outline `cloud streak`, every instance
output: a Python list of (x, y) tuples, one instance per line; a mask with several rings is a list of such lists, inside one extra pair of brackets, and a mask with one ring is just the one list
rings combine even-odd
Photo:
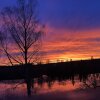
[(76, 60), (77, 59), (84, 59), (91, 58), (91, 56), (94, 56), (94, 58), (100, 57), (100, 52), (99, 54), (100, 48), (100, 30), (93, 30), (73, 32), (72, 31), (70, 32), (66, 30), (65, 31), (59, 30), (53, 28), (53, 29), (48, 26), (47, 33), (48, 31), (48, 33), (45, 38), (44, 40), (45, 40), (43, 44), (43, 50), (45, 59), (55, 59), (55, 60), (63, 58), (64, 59), (69, 59), (71, 58)]

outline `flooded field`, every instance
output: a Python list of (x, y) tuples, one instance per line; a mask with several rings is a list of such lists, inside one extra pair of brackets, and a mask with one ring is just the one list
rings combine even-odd
[(91, 74), (81, 79), (80, 80), (79, 75), (72, 77), (74, 78), (68, 79), (64, 79), (60, 77), (61, 78), (51, 79), (50, 77), (44, 76), (41, 78), (36, 78), (32, 79), (32, 85), (31, 92), (31, 96), (28, 96), (27, 93), (27, 86), (24, 80), (19, 80), (1, 81), (0, 84), (0, 100), (32, 100), (99, 100), (100, 98), (100, 74)]

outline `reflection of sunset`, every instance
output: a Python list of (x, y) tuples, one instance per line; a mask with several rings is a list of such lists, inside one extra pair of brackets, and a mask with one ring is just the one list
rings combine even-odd
[(73, 86), (72, 82), (71, 81), (67, 81), (61, 82), (55, 81), (53, 85), (52, 85), (50, 89), (47, 84), (48, 83), (45, 83), (41, 86), (43, 87), (40, 87), (38, 86), (34, 88), (38, 90), (38, 92), (37, 90), (38, 94), (43, 94), (52, 92), (61, 91), (59, 92), (71, 91), (79, 89), (80, 85), (80, 83), (79, 82), (75, 82), (77, 83)]

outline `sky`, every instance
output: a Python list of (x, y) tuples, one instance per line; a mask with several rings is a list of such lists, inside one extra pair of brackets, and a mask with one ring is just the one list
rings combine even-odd
[[(60, 59), (65, 60), (73, 59), (74, 60), (86, 59), (90, 59), (92, 55), (95, 58), (99, 58), (100, 56), (100, 14), (100, 1), (98, 0), (38, 0), (38, 9), (40, 22), (45, 25), (45, 29), (46, 33), (45, 37), (43, 39), (43, 44), (42, 49), (43, 59), (56, 60)], [(0, 0), (0, 9), (6, 6), (12, 5), (15, 4), (16, 0)]]

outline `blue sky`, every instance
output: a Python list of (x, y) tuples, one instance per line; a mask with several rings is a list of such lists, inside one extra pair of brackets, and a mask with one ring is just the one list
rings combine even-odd
[[(65, 28), (71, 30), (78, 30), (82, 29), (82, 30), (86, 29), (90, 29), (99, 28), (100, 26), (100, 1), (98, 0), (38, 0), (39, 5), (38, 10), (39, 8), (39, 13), (41, 17), (40, 17), (43, 23), (48, 23), (51, 27), (60, 28)], [(15, 4), (16, 0), (0, 0), (0, 8), (2, 8), (7, 5), (11, 5)]]
[(40, 10), (42, 18), (45, 22), (48, 22), (51, 26), (59, 28), (66, 28), (70, 30), (74, 30), (74, 29), (78, 30), (82, 29), (85, 30), (83, 29), (88, 29), (99, 28), (100, 26), (100, 1), (98, 0), (42, 0), (42, 3), (41, 0), (39, 0), (40, 2), (40, 9), (42, 10)]

